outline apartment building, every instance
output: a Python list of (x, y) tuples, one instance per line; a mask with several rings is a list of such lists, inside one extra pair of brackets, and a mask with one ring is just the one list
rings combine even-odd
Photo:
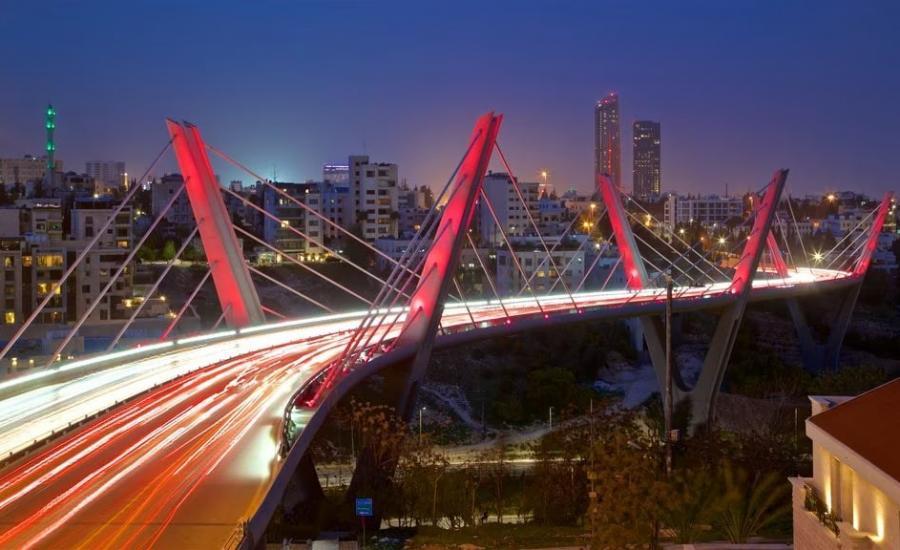
[[(54, 323), (73, 322), (83, 315), (125, 259), (133, 243), (131, 207), (122, 210), (100, 237), (97, 244), (62, 287), (55, 288), (55, 284), (94, 238), (113, 212), (114, 204), (108, 201), (92, 200), (76, 200), (69, 214), (69, 228), (64, 225), (64, 210), (59, 199), (29, 199), (17, 201), (15, 206), (0, 209), (0, 279), (3, 290), (3, 324), (14, 325), (23, 322), (49, 294), (54, 293), (35, 322), (40, 323)], [(88, 318), (89, 322), (125, 318), (132, 287), (133, 266), (128, 266)]]
[(900, 400), (900, 380), (895, 380), (856, 397), (811, 396), (812, 415), (806, 422), (806, 434), (813, 442), (813, 476), (809, 478), (791, 478), (793, 490), (794, 549), (799, 550), (863, 549), (884, 550), (900, 548), (900, 440), (896, 436), (900, 431), (900, 416), (895, 413), (896, 405)]
[(368, 241), (373, 241), (378, 238), (398, 236), (398, 168), (396, 164), (370, 162), (369, 157), (364, 155), (349, 156), (349, 187), (352, 194), (356, 216), (354, 223), (359, 225), (362, 237)]
[(282, 193), (277, 192), (269, 186), (261, 185), (256, 188), (262, 196), (261, 203), (266, 212), (273, 214), (278, 220), (267, 217), (262, 218), (262, 236), (265, 241), (287, 255), (301, 261), (321, 259), (326, 250), (321, 246), (324, 242), (324, 222), (301, 205), (316, 211), (321, 211), (323, 199), (319, 183), (314, 182), (302, 183), (272, 182)]
[(682, 196), (671, 194), (666, 198), (664, 205), (664, 217), (666, 225), (671, 228), (679, 226), (697, 223), (703, 226), (721, 225), (731, 218), (742, 218), (744, 211), (743, 199), (739, 197), (721, 197), (717, 195), (695, 195)]
[(482, 244), (495, 246), (503, 244), (503, 234), (509, 238), (529, 236), (535, 233), (528, 214), (536, 223), (541, 219), (539, 187), (538, 182), (519, 182), (518, 185), (524, 201), (520, 199), (509, 175), (505, 173), (488, 173), (484, 179), (483, 188), (490, 204), (482, 198), (478, 203), (476, 216)]

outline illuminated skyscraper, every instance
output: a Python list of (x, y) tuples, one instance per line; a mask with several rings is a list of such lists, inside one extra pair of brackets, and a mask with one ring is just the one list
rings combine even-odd
[(660, 122), (645, 121), (636, 121), (633, 125), (633, 193), (635, 197), (646, 200), (654, 196), (658, 196), (661, 191), (661, 157)]
[(619, 101), (617, 93), (612, 93), (597, 102), (595, 108), (595, 175), (608, 174), (615, 185), (621, 189), (621, 150)]

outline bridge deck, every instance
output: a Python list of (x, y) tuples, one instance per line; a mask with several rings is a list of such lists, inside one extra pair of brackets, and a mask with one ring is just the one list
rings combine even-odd
[[(252, 333), (133, 361), (62, 381), (47, 375), (46, 385), (0, 401), (0, 457), (90, 414), (97, 413), (128, 397), (147, 392), (58, 439), (6, 468), (0, 476), (0, 547), (71, 547), (110, 548), (135, 545), (168, 548), (216, 547), (231, 537), (238, 522), (249, 517), (266, 495), (280, 466), (277, 454), (282, 414), (289, 394), (327, 365), (339, 353), (363, 313), (320, 318), (304, 325)], [(587, 311), (609, 311), (612, 318), (628, 304), (659, 303), (661, 290), (622, 291), (579, 293), (577, 305)], [(808, 291), (818, 283), (847, 280), (847, 273), (809, 269), (785, 279), (756, 280), (753, 291), (760, 296), (775, 289), (780, 296)], [(701, 308), (714, 297), (722, 298), (729, 287), (725, 284), (677, 289), (678, 308)], [(501, 309), (495, 302), (469, 303), (477, 322), (489, 325), (504, 321)], [(531, 297), (503, 302), (514, 317), (533, 316), (539, 311)], [(468, 313), (459, 305), (446, 308), (443, 326), (461, 328), (470, 323)], [(572, 311), (570, 299), (560, 296), (540, 300), (545, 312)]]

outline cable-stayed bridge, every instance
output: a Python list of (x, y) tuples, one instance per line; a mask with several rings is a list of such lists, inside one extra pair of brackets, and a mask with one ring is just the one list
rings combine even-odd
[[(661, 325), (671, 278), (674, 312), (708, 311), (718, 318), (698, 381), (690, 387), (675, 371), (675, 398), (689, 400), (697, 425), (714, 416), (715, 400), (748, 302), (785, 300), (796, 326), (803, 355), (810, 364), (833, 366), (892, 199), (889, 195), (830, 251), (807, 254), (800, 241), (792, 244), (790, 202), (783, 199), (788, 172), (780, 169), (760, 192), (743, 241), (731, 243), (733, 262), (727, 269), (660, 223), (602, 176), (596, 184), (612, 234), (601, 243), (590, 230), (576, 245), (619, 251), (615, 266), (625, 274), (625, 289), (588, 283), (597, 259), (575, 281), (559, 248), (584, 219), (576, 215), (562, 235), (552, 239), (543, 237), (498, 140), (502, 117), (489, 112), (478, 120), (462, 157), (413, 239), (399, 260), (388, 256), (206, 142), (194, 125), (168, 121), (170, 140), (158, 157), (173, 149), (185, 181), (107, 283), (108, 292), (181, 193), (187, 193), (198, 225), (149, 289), (152, 296), (193, 237), (200, 235), (209, 267), (158, 341), (130, 349), (117, 345), (140, 313), (140, 305), (118, 332), (105, 354), (61, 362), (86, 319), (104, 298), (101, 293), (58, 344), (47, 365), (0, 381), (0, 454), (11, 462), (0, 475), (0, 547), (255, 547), (281, 502), (289, 483), (300, 485), (302, 501), (313, 508), (322, 495), (308, 447), (340, 398), (373, 373), (385, 374), (387, 398), (408, 417), (432, 351), (500, 336), (601, 319), (640, 318), (649, 355), (660, 380), (666, 367)], [(386, 261), (392, 270), (383, 276), (238, 195), (238, 199), (302, 239), (310, 240), (378, 284), (375, 297), (337, 281), (286, 254), (284, 259), (360, 303), (355, 311), (333, 311), (320, 296), (310, 296), (245, 262), (240, 241), (281, 252), (248, 230), (233, 225), (212, 167), (210, 153), (249, 173), (279, 196)], [(529, 274), (518, 261), (517, 241), (506, 233), (482, 181), (492, 160), (498, 160), (509, 175), (510, 192), (522, 203), (540, 265)], [(494, 221), (520, 287), (502, 294), (470, 231), (479, 201)], [(170, 339), (193, 298), (211, 278), (222, 309), (211, 332)], [(276, 304), (263, 304), (254, 285), (254, 277), (282, 287), (323, 314), (286, 320)], [(456, 277), (460, 256), (469, 247), (484, 276), (483, 294), (469, 297)], [(835, 305), (829, 333), (822, 339), (805, 323), (803, 302), (823, 298)], [(5, 358), (52, 297), (52, 290), (0, 352)], [(54, 285), (61, 288), (88, 253), (87, 247)], [(662, 235), (640, 229), (650, 221), (665, 229)], [(120, 210), (134, 198), (135, 188), (121, 201)]]

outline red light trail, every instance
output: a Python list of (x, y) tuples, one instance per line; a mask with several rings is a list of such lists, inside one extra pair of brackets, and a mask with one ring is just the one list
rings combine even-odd
[[(217, 546), (226, 541), (241, 520), (250, 516), (264, 497), (280, 466), (278, 453), (284, 408), (292, 392), (332, 363), (351, 337), (352, 319), (325, 321), (294, 342), (216, 362), (188, 373), (118, 407), (9, 467), (0, 478), (0, 548), (98, 548), (145, 547), (176, 548)], [(505, 299), (502, 307), (495, 302), (471, 302), (467, 309), (449, 304), (442, 319), (442, 326), (454, 330), (471, 327), (469, 311), (478, 325), (506, 325), (515, 319), (573, 312), (570, 295), (542, 298), (539, 307), (532, 298)], [(660, 288), (578, 293), (577, 311), (662, 301)], [(753, 288), (792, 288), (851, 276), (847, 272), (807, 270), (793, 272), (789, 278), (754, 280)], [(727, 293), (729, 282), (680, 289), (679, 299), (698, 300)], [(117, 377), (105, 382), (105, 373), (97, 373), (99, 390), (122, 383)], [(395, 325), (387, 335), (394, 339), (401, 329)], [(196, 357), (197, 350), (180, 351), (186, 357)], [(4, 417), (0, 422), (16, 423)]]

